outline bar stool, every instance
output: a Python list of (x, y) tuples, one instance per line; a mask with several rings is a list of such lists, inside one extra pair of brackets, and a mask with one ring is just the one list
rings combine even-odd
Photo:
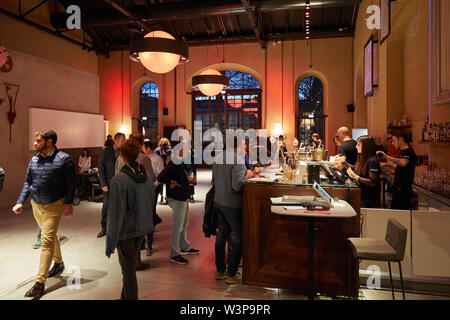
[(387, 229), (385, 239), (373, 238), (348, 238), (348, 241), (355, 257), (359, 261), (363, 260), (384, 261), (388, 262), (392, 295), (393, 300), (395, 300), (394, 291), (391, 268), (391, 262), (398, 262), (399, 266), (400, 275), (403, 300), (405, 300), (405, 296), (401, 263), (404, 257), (407, 235), (407, 229), (396, 220), (397, 219), (389, 218), (387, 225)]

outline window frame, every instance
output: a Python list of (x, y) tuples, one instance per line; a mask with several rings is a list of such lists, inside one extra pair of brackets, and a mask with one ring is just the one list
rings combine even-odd
[[(257, 124), (257, 128), (252, 128), (256, 130), (261, 129), (262, 123), (262, 88), (242, 88), (244, 89), (226, 89), (224, 94), (220, 93), (216, 97), (220, 95), (223, 97), (224, 106), (223, 110), (212, 110), (211, 103), (212, 97), (206, 96), (199, 91), (193, 91), (191, 95), (192, 97), (192, 128), (194, 128), (194, 122), (196, 119), (197, 114), (209, 114), (209, 123), (212, 124), (215, 118), (214, 114), (219, 114), (220, 119), (223, 113), (224, 124), (223, 128), (219, 129), (224, 133), (227, 128), (229, 128), (229, 114), (249, 114), (243, 110), (227, 110), (230, 109), (226, 107), (228, 104), (228, 96), (234, 96), (257, 95), (258, 105), (258, 111), (256, 112), (258, 116)], [(208, 97), (209, 105), (209, 109), (204, 111), (196, 111), (196, 97), (199, 96)], [(253, 77), (258, 82), (258, 86), (260, 87), (259, 81), (252, 75), (248, 73), (236, 70), (223, 70), (222, 73), (225, 74), (225, 71), (235, 71), (242, 74), (247, 74)], [(241, 126), (243, 123), (243, 118), (241, 118)], [(207, 130), (202, 128), (203, 131)], [(243, 130), (250, 129), (250, 128), (247, 128)]]
[[(146, 122), (150, 122), (152, 121), (156, 122), (156, 134), (151, 136), (147, 135), (147, 130), (145, 133), (145, 138), (149, 138), (152, 141), (157, 142), (159, 138), (159, 97), (160, 91), (158, 85), (153, 81), (146, 81), (141, 87), (139, 91), (139, 131), (143, 131), (143, 128), (147, 128), (154, 129), (143, 125), (144, 120), (142, 119), (144, 115), (142, 113), (142, 101), (143, 95), (157, 99), (157, 111), (156, 116), (149, 116), (145, 115), (147, 118)], [(144, 86), (149, 85), (152, 87), (152, 83), (156, 89), (156, 93), (151, 92), (155, 90), (150, 87), (149, 94), (143, 93)], [(151, 110), (150, 113), (151, 115)]]

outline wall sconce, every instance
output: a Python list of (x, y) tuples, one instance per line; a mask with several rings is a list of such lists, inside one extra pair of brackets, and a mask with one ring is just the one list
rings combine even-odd
[(282, 125), (280, 123), (276, 123), (274, 127), (271, 132), (272, 132), (272, 136), (274, 136), (279, 137), (279, 136), (284, 134), (282, 129)]

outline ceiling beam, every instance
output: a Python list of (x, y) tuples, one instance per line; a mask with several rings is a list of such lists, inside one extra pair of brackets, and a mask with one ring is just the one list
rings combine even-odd
[(289, 11), (286, 10), (285, 15), (285, 32), (288, 33), (289, 33)]
[(35, 28), (48, 33), (52, 35), (65, 40), (82, 48), (85, 48), (93, 50), (98, 53), (105, 55), (107, 57), (109, 57), (109, 53), (101, 50), (100, 48), (94, 46), (90, 46), (85, 44), (70, 37), (64, 35), (57, 31), (55, 31), (44, 26), (29, 20), (14, 13), (4, 9), (0, 7), (0, 14), (2, 14), (27, 24)]
[(336, 25), (339, 29), (340, 25), (341, 17), (342, 13), (342, 9), (341, 7), (339, 8), (338, 9), (337, 14)]
[(241, 28), (239, 20), (239, 18), (236, 14), (234, 17), (237, 27), (239, 33), (241, 33)]
[[(247, 10), (240, 0), (200, 0), (181, 2), (165, 2), (151, 5), (151, 10), (148, 10), (148, 6), (144, 5), (133, 6), (125, 9), (112, 0), (102, 0), (114, 6), (114, 8), (105, 8), (83, 12), (81, 24), (82, 28), (89, 27), (106, 25), (125, 24), (136, 22), (152, 28), (152, 23), (166, 21), (169, 19), (175, 20), (201, 18), (210, 16), (241, 15), (247, 14)], [(280, 10), (305, 9), (305, 0), (267, 0), (265, 1), (256, 1), (252, 2), (254, 8), (257, 8), (258, 12), (270, 12)], [(326, 7), (338, 7), (359, 5), (362, 0), (311, 0), (311, 9)], [(62, 11), (62, 13), (53, 13), (50, 17), (52, 25), (57, 29), (65, 29), (67, 19), (70, 15)]]
[(205, 27), (206, 31), (207, 34), (209, 35), (214, 33), (212, 29), (209, 25), (207, 21), (206, 22), (206, 18), (203, 18), (202, 21)]
[(216, 17), (218, 18), (218, 20), (221, 30), (222, 34), (225, 36), (227, 35), (227, 31), (222, 17), (220, 16)]
[(44, 0), (42, 1), (38, 4), (23, 14), (20, 15), (23, 17), (25, 17), (36, 9), (38, 8), (47, 2), (49, 0)]
[(138, 19), (138, 17), (136, 16), (130, 11), (114, 1), (115, 0), (102, 0), (107, 3), (125, 16), (131, 19), (142, 28), (148, 32), (153, 31), (152, 26), (151, 26), (146, 23), (145, 23)]
[(323, 26), (323, 19), (324, 13), (324, 9), (323, 6), (320, 10), (319, 15), (320, 15), (319, 20), (319, 29), (322, 30)]
[(190, 19), (187, 19), (186, 22), (190, 30), (193, 37), (196, 37), (197, 36), (195, 31), (194, 30), (193, 26)]
[[(311, 34), (311, 39), (334, 38), (343, 38), (354, 37), (354, 29), (339, 31), (336, 29), (325, 29), (321, 31), (316, 31)], [(224, 37), (220, 35), (215, 37), (207, 37), (187, 38), (185, 43), (191, 46), (202, 46), (224, 44)], [(304, 32), (291, 32), (287, 34), (285, 33), (268, 34), (266, 37), (266, 41), (284, 40), (305, 40), (305, 36)], [(233, 43), (258, 42), (253, 32), (248, 34), (236, 35), (229, 35), (226, 39), (226, 43), (229, 44)], [(128, 43), (122, 43), (124, 44), (117, 45), (111, 48), (112, 51), (123, 50), (128, 49)]]
[(252, 8), (249, 0), (241, 0), (241, 2), (245, 9), (247, 13), (247, 17), (248, 17), (252, 28), (258, 41), (263, 49), (266, 47), (265, 42), (263, 38), (264, 37), (263, 33), (258, 12)]
[(358, 15), (359, 7), (358, 5), (354, 5), (353, 12), (352, 20), (351, 25), (351, 27), (355, 27), (356, 21)]
[(266, 12), (266, 15), (269, 25), (270, 32), (273, 32), (273, 26), (272, 15), (269, 11), (267, 14)]

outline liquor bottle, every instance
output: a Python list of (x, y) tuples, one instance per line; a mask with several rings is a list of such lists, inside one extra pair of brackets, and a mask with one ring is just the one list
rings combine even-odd
[(428, 141), (428, 130), (426, 122), (423, 126), (422, 133), (422, 141), (426, 141), (424, 142)]
[(447, 127), (446, 138), (446, 142), (450, 142), (450, 122), (447, 122)]

